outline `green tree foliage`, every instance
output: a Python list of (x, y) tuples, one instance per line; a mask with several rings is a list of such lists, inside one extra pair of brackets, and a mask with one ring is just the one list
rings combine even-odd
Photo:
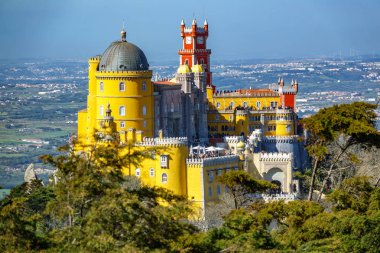
[[(375, 126), (376, 116), (375, 110), (377, 105), (361, 102), (355, 102), (350, 104), (335, 105), (331, 107), (322, 109), (316, 114), (301, 121), (309, 133), (307, 145), (307, 149), (313, 161), (312, 176), (310, 181), (309, 200), (311, 199), (314, 188), (315, 178), (318, 173), (321, 178), (321, 187), (319, 199), (326, 187), (326, 186), (338, 164), (343, 161), (350, 161), (353, 163), (358, 163), (358, 159), (353, 153), (349, 151), (352, 146), (359, 145), (371, 145), (380, 146), (380, 136)], [(326, 168), (325, 173), (321, 172), (320, 163), (323, 162)]]
[(251, 175), (244, 171), (240, 170), (233, 170), (235, 171), (230, 171), (222, 175), (218, 180), (224, 185), (228, 187), (228, 190), (231, 194), (233, 196), (235, 209), (237, 209), (241, 207), (252, 199), (249, 196), (250, 194), (262, 192), (267, 191), (265, 190), (276, 188), (276, 186), (272, 184), (267, 181), (254, 179)]

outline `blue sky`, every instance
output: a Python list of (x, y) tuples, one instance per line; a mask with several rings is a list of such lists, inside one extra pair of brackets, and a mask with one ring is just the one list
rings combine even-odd
[(27, 57), (34, 58), (85, 59), (91, 56), (102, 53), (111, 42), (118, 39), (123, 20), (126, 22), (127, 39), (142, 48), (150, 61), (177, 60), (177, 51), (181, 45), (179, 34), (179, 24), (183, 17), (189, 26), (194, 14), (199, 24), (203, 24), (204, 18), (208, 18), (210, 33), (208, 45), (213, 51), (212, 55), (213, 59), (223, 60), (298, 57), (314, 57), (353, 54), (380, 54), (380, 0), (237, 0), (233, 1), (215, 0), (192, 0), (188, 1), (170, 0), (68, 0), (62, 1), (50, 0), (0, 0), (0, 58), (10, 59)]

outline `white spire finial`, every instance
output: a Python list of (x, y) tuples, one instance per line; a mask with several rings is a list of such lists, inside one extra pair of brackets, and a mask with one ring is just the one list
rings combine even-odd
[(197, 23), (196, 24), (196, 19), (194, 18), (192, 22), (192, 25), (196, 25)]
[(181, 24), (181, 25), (185, 25), (184, 19), (182, 19)]
[(123, 24), (121, 32), (121, 41), (126, 41), (126, 37), (125, 24), (125, 20), (123, 20)]
[(209, 24), (208, 23), (207, 19), (205, 19), (204, 24), (205, 26)]

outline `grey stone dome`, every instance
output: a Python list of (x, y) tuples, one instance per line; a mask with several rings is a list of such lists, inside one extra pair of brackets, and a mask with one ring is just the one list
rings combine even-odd
[(148, 70), (149, 66), (148, 62), (144, 53), (140, 48), (133, 44), (128, 42), (124, 38), (120, 41), (116, 41), (111, 44), (106, 50), (101, 58), (99, 66), (99, 71), (139, 71)]

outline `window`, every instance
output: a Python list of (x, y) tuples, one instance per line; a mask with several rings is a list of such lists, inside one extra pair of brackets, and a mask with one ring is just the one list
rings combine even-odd
[(161, 167), (166, 168), (168, 167), (168, 159), (167, 155), (161, 155), (160, 158), (161, 163)]
[(141, 174), (140, 169), (141, 168), (136, 168), (135, 173), (136, 178), (137, 177), (140, 177), (140, 172)]
[(271, 102), (270, 103), (271, 108), (277, 108), (277, 102), (273, 101)]
[(150, 177), (154, 177), (154, 168), (150, 168)]
[(120, 128), (125, 128), (125, 121), (121, 121), (120, 124)]
[(147, 89), (147, 85), (145, 81), (143, 81), (142, 84), (142, 91), (146, 91)]
[(276, 125), (268, 125), (268, 131), (276, 131)]
[(102, 116), (104, 115), (104, 107), (101, 105), (99, 109), (99, 113), (101, 117)]
[(125, 83), (124, 82), (120, 82), (119, 85), (119, 91), (123, 91), (121, 92), (125, 91)]
[(166, 173), (163, 173), (162, 176), (162, 183), (167, 183), (168, 181), (168, 177)]
[(218, 169), (217, 172), (217, 176), (222, 176), (223, 169), (222, 171), (222, 169)]
[(174, 112), (174, 103), (172, 102), (171, 101), (170, 112)]
[(189, 65), (189, 63), (188, 59), (186, 59), (184, 65)]
[(212, 188), (213, 187), (209, 186), (208, 191), (210, 198), (212, 195)]
[(142, 110), (143, 117), (144, 115), (145, 117), (147, 113), (147, 109), (145, 105), (143, 105)]
[(219, 108), (220, 108), (221, 105), (220, 102), (217, 102), (216, 107)]
[(143, 122), (143, 127), (146, 128), (147, 126), (147, 121), (145, 119)]
[(229, 118), (230, 121), (233, 121), (233, 115), (230, 115)]
[(119, 109), (119, 115), (121, 116), (125, 116), (125, 112), (126, 114), (125, 110), (125, 106), (120, 106)]
[(208, 174), (209, 178), (209, 182), (213, 182), (214, 178), (214, 172), (213, 171), (209, 171)]
[(257, 101), (256, 104), (257, 109), (260, 110), (261, 106), (261, 102), (259, 101)]
[(200, 59), (200, 64), (204, 64), (204, 59)]
[(215, 115), (215, 120), (218, 121), (219, 119), (219, 115)]
[(243, 102), (243, 107), (246, 108), (247, 106), (247, 102)]
[(100, 81), (99, 88), (100, 91), (104, 91), (104, 84), (105, 83), (101, 82)]
[(230, 102), (230, 106), (233, 111), (234, 108), (234, 102)]
[(291, 125), (287, 125), (286, 128), (286, 130), (288, 133), (291, 132), (292, 128)]
[(221, 189), (220, 185), (217, 185), (217, 195), (220, 195), (221, 193)]

